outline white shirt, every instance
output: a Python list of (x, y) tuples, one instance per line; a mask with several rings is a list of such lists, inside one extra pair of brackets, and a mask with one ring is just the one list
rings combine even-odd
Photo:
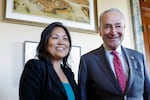
[[(119, 46), (116, 50), (118, 53), (118, 55), (121, 61), (124, 73), (125, 73), (127, 79), (128, 79), (128, 75), (129, 69), (127, 62), (128, 61), (126, 61), (121, 49), (121, 46)], [(112, 50), (109, 50), (105, 48), (105, 47), (104, 45), (105, 50), (107, 59), (108, 59), (108, 61), (110, 64), (112, 70), (116, 78), (116, 73), (114, 67), (113, 61), (113, 57), (114, 57), (111, 53)]]

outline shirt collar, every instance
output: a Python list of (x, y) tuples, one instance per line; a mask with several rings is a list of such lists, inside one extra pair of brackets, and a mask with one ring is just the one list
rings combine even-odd
[[(103, 45), (106, 53), (112, 53), (110, 52), (113, 51), (108, 48), (107, 47), (104, 43)], [(118, 46), (116, 50), (119, 54), (123, 54), (121, 52), (121, 46)]]

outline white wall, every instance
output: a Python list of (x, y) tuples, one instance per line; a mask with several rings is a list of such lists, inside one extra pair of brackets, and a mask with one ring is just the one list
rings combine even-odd
[[(0, 22), (0, 100), (18, 100), (18, 87), (20, 75), (23, 69), (23, 43), (25, 40), (32, 41), (39, 41), (41, 32), (44, 28), (45, 27), (40, 27), (23, 25), (10, 23), (2, 22)], [(127, 20), (127, 28), (124, 42), (123, 43), (126, 47), (133, 48), (134, 48), (132, 32), (131, 20), (131, 16), (129, 0), (96, 0), (98, 1), (98, 15), (104, 10), (111, 7), (116, 7), (120, 9), (124, 13)], [(99, 47), (102, 42), (101, 39), (98, 34), (93, 35), (89, 34), (75, 32), (71, 32), (72, 39), (73, 43), (73, 45), (76, 45), (81, 46), (82, 50), (81, 54), (82, 53), (83, 54), (95, 48)], [(0, 6), (1, 8), (4, 4), (3, 3), (4, 0), (0, 0)], [(2, 10), (0, 7), (0, 16), (2, 16)]]

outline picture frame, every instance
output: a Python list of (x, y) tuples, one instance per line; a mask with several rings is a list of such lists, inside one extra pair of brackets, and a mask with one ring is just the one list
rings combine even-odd
[[(81, 47), (79, 46), (74, 46), (76, 45), (72, 46), (70, 54), (68, 58), (68, 62), (71, 68), (74, 73), (75, 77), (76, 82), (77, 81), (78, 75), (78, 70), (81, 54)], [(38, 43), (39, 42), (31, 41), (24, 41), (23, 46), (23, 57), (24, 55), (23, 60), (23, 64), (24, 66), (26, 62), (30, 59), (37, 59), (36, 54), (36, 50)]]
[[(59, 1), (61, 2), (59, 6), (56, 2), (54, 4), (54, 1), (36, 0), (5, 0), (5, 9), (3, 19), (4, 21), (17, 23), (20, 24), (32, 25), (36, 26), (40, 26), (44, 27), (53, 22), (57, 21), (61, 22), (71, 30), (71, 31), (89, 33), (94, 34), (98, 32), (97, 13), (97, 1), (95, 0), (85, 0), (86, 2), (81, 2), (81, 0), (79, 0), (78, 3), (72, 1), (64, 2), (67, 0), (64, 0), (63, 5), (62, 4), (62, 0)], [(45, 4), (43, 3), (41, 2), (45, 2)]]

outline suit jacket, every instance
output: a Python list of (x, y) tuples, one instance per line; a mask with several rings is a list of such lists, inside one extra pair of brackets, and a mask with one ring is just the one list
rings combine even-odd
[(129, 70), (129, 75), (128, 79), (127, 86), (125, 93), (122, 93), (121, 89), (108, 62), (106, 57), (104, 48), (102, 45), (101, 47), (94, 50), (82, 56), (80, 61), (78, 82), (81, 94), (81, 100), (150, 100), (150, 81), (148, 75), (146, 71), (146, 66), (144, 58), (142, 54), (134, 50), (129, 49), (122, 47), (121, 47), (126, 60), (128, 64)]
[[(62, 83), (54, 70), (52, 66), (52, 64), (49, 64), (45, 62), (40, 60), (32, 59), (27, 62), (24, 68), (23, 72), (21, 76), (19, 90), (19, 99), (22, 100), (67, 100), (67, 95)], [(79, 100), (79, 93), (77, 85), (74, 79), (74, 75), (70, 68), (68, 68), (62, 67), (63, 71), (68, 79), (69, 82), (73, 90), (75, 96), (75, 100)]]

